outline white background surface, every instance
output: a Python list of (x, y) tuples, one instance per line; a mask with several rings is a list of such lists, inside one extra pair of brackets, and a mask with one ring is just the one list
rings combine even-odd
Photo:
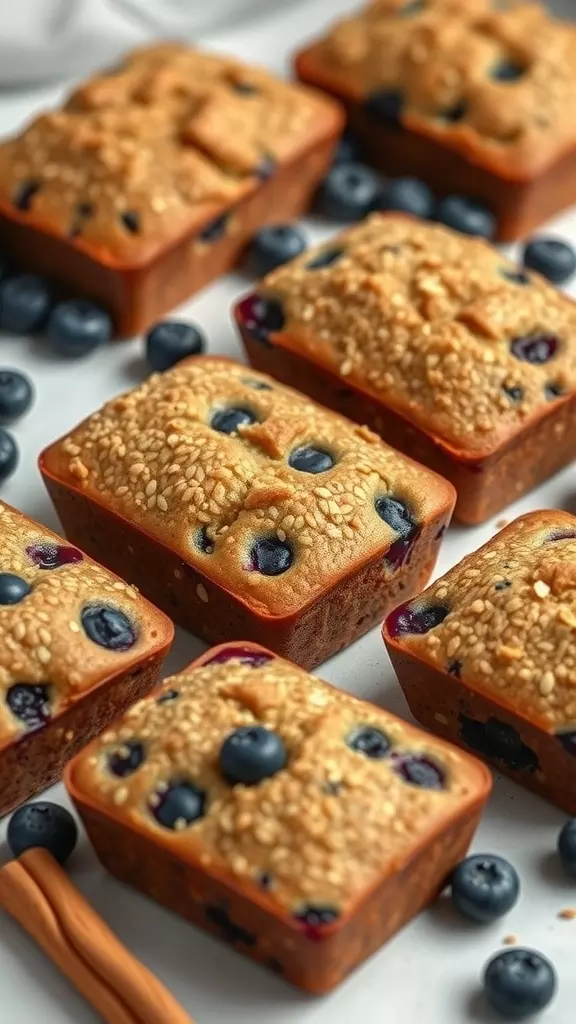
[[(548, 955), (557, 967), (560, 984), (559, 997), (543, 1018), (547, 1024), (566, 1024), (574, 1020), (576, 923), (558, 920), (559, 910), (576, 905), (576, 885), (563, 876), (554, 854), (557, 833), (566, 816), (507, 780), (498, 780), (474, 849), (508, 856), (520, 871), (523, 889), (520, 902), (505, 920), (484, 928), (458, 920), (443, 900), (416, 920), (327, 999), (308, 998), (238, 954), (105, 875), (84, 838), (69, 865), (71, 876), (119, 936), (173, 991), (199, 1024), (349, 1024), (354, 1018), (376, 1024), (487, 1024), (494, 1019), (476, 998), (482, 966), (508, 933)], [(0, 496), (51, 527), (59, 528), (36, 468), (38, 451), (111, 396), (136, 384), (145, 374), (140, 340), (107, 348), (79, 363), (64, 362), (47, 355), (40, 342), (2, 337), (0, 341), (0, 365), (20, 368), (31, 374), (38, 391), (33, 413), (14, 430), (22, 451), (22, 463), (14, 478), (3, 487)], [(0, 913), (0, 1024), (94, 1024), (98, 1019), (17, 926)], [(286, 68), (289, 51), (351, 5), (349, 0), (311, 0), (269, 20), (206, 41), (278, 69)], [(320, 676), (406, 716), (406, 707), (377, 630), (321, 668)], [(182, 308), (207, 332), (210, 352), (241, 355), (227, 312), (233, 300), (247, 286), (247, 279), (238, 273), (219, 282)], [(505, 512), (508, 520), (525, 511), (550, 506), (576, 511), (576, 471), (573, 466)], [(0, 95), (0, 134), (11, 130), (44, 103), (57, 100), (59, 90)], [(438, 570), (442, 571), (494, 534), (494, 521), (475, 529), (452, 527), (446, 537)], [(170, 672), (181, 668), (199, 652), (201, 646), (189, 635), (180, 633), (168, 666)], [(576, 240), (576, 211), (558, 220), (555, 230)], [(47, 795), (66, 802), (60, 786)], [(319, 238), (326, 229), (310, 224), (312, 235)], [(0, 858), (9, 856), (4, 845)]]

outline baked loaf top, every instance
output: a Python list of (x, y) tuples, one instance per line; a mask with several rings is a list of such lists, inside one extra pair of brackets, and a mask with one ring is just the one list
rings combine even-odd
[(197, 224), (199, 230), (221, 210), (237, 202), (274, 172), (275, 165), (299, 156), (328, 124), (337, 133), (341, 117), (334, 103), (304, 88), (284, 82), (263, 70), (245, 66), (234, 59), (166, 43), (132, 52), (119, 67), (92, 78), (72, 94), (62, 109), (41, 115), (19, 136), (0, 145), (0, 204), (23, 222), (67, 240), (105, 262), (134, 265), (145, 262)]
[(394, 641), (430, 663), (462, 679), (469, 688), (497, 697), (498, 702), (524, 715), (550, 732), (576, 726), (576, 518), (562, 511), (538, 511), (517, 519), (478, 551), (463, 560), (416, 599), (392, 613), (385, 626)]
[[(79, 487), (98, 503), (124, 516), (260, 614), (282, 616), (297, 612), (370, 560), (389, 554), (391, 571), (404, 558), (424, 523), (450, 510), (455, 496), (450, 484), (383, 444), (376, 435), (315, 404), (298, 393), (229, 359), (192, 357), (165, 374), (151, 376), (141, 387), (112, 401), (45, 453), (44, 468), (65, 484)], [(198, 594), (208, 602), (206, 588), (199, 583)]]
[(172, 638), (173, 628), (168, 619), (140, 596), (137, 591), (47, 529), (0, 501), (0, 531), (2, 538), (0, 565), (0, 747), (46, 724), (93, 688), (151, 656)]
[(396, 111), (403, 126), (421, 132), (508, 177), (536, 176), (576, 143), (576, 129), (572, 112), (576, 99), (576, 31), (572, 24), (553, 19), (542, 3), (512, 1), (494, 4), (493, 0), (375, 0), (359, 13), (338, 23), (314, 51), (314, 59), (320, 62), (322, 76), (337, 93), (369, 102), (377, 118), (379, 106), (385, 111)]
[[(487, 771), (469, 756), (380, 709), (344, 693), (254, 645), (231, 644), (214, 649), (182, 673), (165, 680), (162, 689), (136, 705), (74, 761), (66, 778), (75, 798), (86, 801), (126, 827), (150, 836), (181, 858), (233, 876), (252, 890), (254, 897), (293, 915), (296, 920), (328, 924), (349, 911), (377, 881), (401, 869), (405, 861), (461, 815), (491, 787)], [(274, 742), (261, 770), (270, 774), (248, 784), (229, 781), (230, 764), (221, 759), (223, 744), (237, 729), (262, 725), (273, 733)]]
[(490, 453), (563, 396), (576, 391), (576, 304), (538, 275), (518, 269), (486, 242), (404, 216), (377, 214), (317, 250), (310, 252), (266, 276), (260, 292), (281, 301), (285, 332), (276, 338), (284, 346), (303, 354), (371, 394), (458, 453), (475, 457)]

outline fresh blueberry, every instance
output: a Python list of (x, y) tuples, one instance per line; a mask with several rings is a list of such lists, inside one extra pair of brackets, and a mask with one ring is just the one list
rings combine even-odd
[(251, 410), (239, 407), (231, 407), (215, 411), (210, 421), (210, 426), (215, 430), (230, 435), (238, 432), (239, 427), (243, 426), (247, 426), (257, 422), (257, 418)]
[(404, 605), (393, 611), (386, 621), (387, 627), (392, 637), (404, 634), (423, 635), (441, 624), (449, 613), (449, 607), (439, 605)]
[(40, 801), (21, 806), (13, 815), (9, 822), (7, 830), (7, 842), (13, 856), (17, 858), (27, 850), (40, 848), (48, 851), (60, 864), (64, 864), (72, 853), (77, 843), (78, 831), (74, 818), (64, 807), (47, 801)]
[(266, 154), (261, 160), (255, 172), (260, 181), (264, 182), (273, 177), (277, 170), (278, 164), (274, 157), (270, 154)]
[(515, 402), (519, 402), (523, 399), (524, 393), (523, 389), (518, 386), (503, 386), (503, 390), (508, 396), (511, 400)]
[(495, 583), (495, 591), (502, 591), (508, 589), (512, 585), (511, 581), (507, 580), (502, 580)]
[(149, 803), (150, 810), (160, 825), (168, 829), (179, 831), (204, 816), (206, 801), (206, 794), (191, 782), (181, 781), (172, 783), (165, 789), (154, 794)]
[(514, 867), (507, 860), (495, 855), (473, 855), (460, 862), (453, 872), (450, 880), (452, 901), (457, 910), (465, 916), (482, 923), (490, 923), (508, 913), (517, 902), (520, 890), (520, 879)]
[(507, 267), (501, 267), (500, 272), (501, 276), (507, 280), (519, 286), (525, 286), (531, 283), (529, 275), (522, 271)]
[(145, 342), (147, 359), (152, 369), (158, 372), (164, 372), (185, 358), (203, 353), (205, 346), (205, 339), (201, 331), (194, 324), (176, 321), (162, 321), (152, 327), (146, 336)]
[(241, 302), (237, 310), (237, 314), (241, 323), (252, 337), (264, 344), (270, 344), (270, 334), (282, 331), (285, 325), (285, 318), (283, 309), (279, 300), (269, 297), (264, 297), (254, 293)]
[(212, 554), (214, 550), (214, 540), (208, 535), (206, 526), (204, 524), (198, 531), (196, 535), (196, 545), (200, 551), (206, 554)]
[(291, 567), (293, 560), (293, 550), (291, 545), (276, 538), (263, 538), (255, 542), (250, 552), (249, 571), (256, 571), (268, 576), (276, 576), (285, 572)]
[(0, 285), (0, 328), (5, 331), (16, 334), (25, 334), (39, 330), (44, 324), (48, 315), (52, 300), (51, 291), (46, 281), (37, 275), (29, 274), (20, 274), (5, 279)]
[(324, 269), (331, 266), (341, 258), (345, 251), (341, 248), (325, 248), (316, 254), (310, 261), (306, 263), (305, 269), (309, 271)]
[(198, 239), (207, 244), (216, 242), (223, 237), (226, 233), (229, 221), (229, 215), (226, 213), (214, 219), (207, 224), (198, 235)]
[(576, 250), (570, 245), (555, 238), (536, 238), (529, 241), (525, 247), (523, 254), (523, 262), (526, 267), (541, 274), (557, 285), (561, 285), (574, 275), (576, 271)]
[(262, 277), (278, 267), (294, 259), (306, 250), (307, 245), (304, 233), (297, 227), (290, 225), (277, 225), (264, 228), (254, 236), (248, 251), (248, 258), (251, 271), (257, 276)]
[(79, 563), (83, 561), (83, 555), (79, 550), (73, 547), (49, 542), (44, 542), (27, 546), (26, 553), (30, 559), (39, 569), (46, 570), (53, 570), (64, 565), (75, 564)]
[(376, 172), (360, 163), (349, 163), (332, 168), (324, 180), (317, 197), (317, 208), (320, 213), (329, 218), (348, 223), (352, 223), (361, 220), (376, 206), (381, 190), (380, 180)]
[(518, 80), (523, 77), (526, 71), (525, 67), (511, 60), (504, 59), (494, 64), (489, 73), (493, 79), (500, 82), (513, 82)]
[(111, 318), (105, 310), (96, 304), (84, 299), (71, 299), (56, 304), (49, 317), (47, 327), (47, 338), (54, 351), (63, 356), (72, 358), (84, 356), (111, 339), (113, 326)]
[(557, 382), (551, 381), (544, 386), (544, 393), (547, 400), (552, 401), (558, 398), (563, 397), (566, 393), (565, 388)]
[(365, 100), (365, 109), (368, 114), (388, 130), (398, 130), (401, 126), (401, 117), (404, 105), (404, 95), (401, 91), (393, 89), (377, 89), (368, 94)]
[(0, 369), (0, 423), (5, 425), (10, 424), (18, 419), (28, 411), (33, 401), (33, 387), (28, 377), (17, 371), (6, 369)]
[(397, 540), (391, 544), (386, 554), (386, 562), (396, 569), (404, 563), (410, 552), (414, 540), (419, 533), (419, 527), (406, 505), (398, 499), (388, 496), (378, 497), (375, 503), (375, 509), (380, 518), (385, 522), (399, 535)]
[(556, 971), (553, 966), (542, 954), (528, 949), (514, 948), (499, 953), (490, 960), (484, 971), (483, 982), (486, 999), (490, 1007), (507, 1020), (523, 1020), (544, 1009), (551, 1001), (556, 993), (557, 983)]
[(460, 737), (464, 744), (485, 757), (501, 763), (511, 771), (523, 771), (534, 772), (539, 769), (539, 761), (535, 752), (524, 742), (516, 729), (494, 717), (490, 718), (485, 722), (480, 722), (461, 712), (459, 716), (460, 727), (459, 731)]
[(339, 141), (333, 160), (334, 166), (358, 161), (360, 157), (358, 141), (351, 133), (346, 132)]
[(0, 605), (14, 605), (18, 603), (31, 593), (31, 588), (27, 581), (16, 575), (8, 573), (0, 573)]
[(254, 785), (274, 775), (286, 766), (287, 756), (285, 745), (278, 734), (260, 725), (239, 727), (223, 743), (219, 756), (219, 765), (221, 773), (230, 784)]
[(118, 651), (125, 651), (129, 649), (136, 643), (137, 635), (135, 628), (125, 613), (116, 608), (101, 604), (87, 605), (83, 610), (81, 616), (82, 625), (87, 636), (96, 644), (109, 650)]
[(172, 689), (167, 689), (158, 697), (156, 703), (160, 705), (167, 703), (169, 703), (178, 698), (179, 694), (179, 691)]
[(494, 237), (496, 229), (496, 219), (493, 213), (482, 204), (466, 196), (452, 195), (439, 201), (436, 207), (435, 216), (436, 220), (452, 229), (467, 235), (490, 239)]
[(26, 212), (30, 210), (34, 196), (39, 192), (41, 187), (40, 182), (30, 179), (20, 183), (15, 192), (13, 198), (13, 203), (16, 208), (22, 211)]
[(440, 790), (444, 788), (445, 776), (441, 768), (429, 758), (422, 755), (406, 753), (393, 753), (391, 761), (394, 772), (398, 775), (407, 783), (422, 788)]
[(386, 183), (377, 208), (387, 211), (395, 211), (404, 212), (426, 220), (432, 216), (434, 204), (434, 198), (433, 194), (427, 185), (419, 179), (406, 177), (393, 179)]
[(42, 684), (15, 683), (7, 691), (6, 698), (8, 706), (13, 715), (17, 718), (31, 731), (42, 727), (49, 721), (51, 713), (50, 702), (50, 686)]
[(263, 651), (257, 651), (237, 645), (232, 645), (224, 648), (203, 663), (204, 665), (219, 664), (224, 664), (232, 660), (238, 660), (241, 664), (248, 665), (254, 668), (258, 668), (268, 663), (273, 660), (273, 656)]
[(311, 446), (305, 446), (294, 449), (290, 454), (289, 459), (289, 466), (298, 471), (313, 474), (323, 473), (333, 468), (335, 461), (330, 453), (322, 449)]
[(569, 874), (576, 877), (576, 818), (572, 818), (566, 822), (559, 834), (557, 846), (559, 856), (564, 869)]
[(546, 332), (539, 332), (514, 338), (510, 344), (510, 351), (516, 358), (534, 365), (543, 365), (554, 357), (559, 347), (559, 340), (556, 335)]
[(136, 211), (127, 210), (121, 214), (120, 219), (123, 225), (130, 234), (139, 234), (141, 227), (141, 221), (139, 213)]
[(391, 745), (387, 736), (380, 730), (374, 727), (368, 726), (363, 726), (352, 733), (347, 739), (347, 745), (353, 750), (366, 756), (371, 759), (382, 759), (386, 757), (390, 751)]
[(317, 904), (306, 904), (293, 913), (294, 919), (305, 925), (313, 937), (316, 934), (320, 935), (325, 927), (336, 921), (340, 916), (339, 910), (333, 906)]
[(0, 426), (0, 484), (8, 479), (15, 471), (19, 462), (19, 450), (15, 441), (11, 434)]
[(108, 767), (110, 772), (115, 775), (122, 778), (129, 776), (139, 769), (145, 758), (145, 753), (143, 744), (138, 741), (130, 740), (132, 741), (123, 741), (119, 747), (112, 753), (108, 756)]

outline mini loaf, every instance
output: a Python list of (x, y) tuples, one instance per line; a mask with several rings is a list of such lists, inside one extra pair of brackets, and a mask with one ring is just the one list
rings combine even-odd
[(256, 645), (239, 643), (215, 648), (137, 705), (86, 749), (68, 769), (67, 784), (100, 859), (108, 870), (308, 991), (320, 993), (332, 988), (435, 897), (452, 868), (466, 851), (491, 787), (490, 774), (479, 762), (380, 709), (334, 688)]
[(454, 482), (458, 493), (456, 516), (466, 523), (480, 523), (576, 457), (576, 304), (538, 275), (518, 269), (487, 243), (401, 215), (378, 215), (265, 277), (256, 294), (238, 304), (236, 316), (251, 363), (354, 419), (366, 423), (392, 444)]
[(501, 4), (486, 0), (376, 0), (360, 12), (340, 22), (323, 39), (306, 48), (295, 60), (300, 79), (321, 89), (342, 101), (369, 157), (388, 173), (423, 175), (439, 193), (464, 193), (489, 202), (498, 217), (500, 238), (510, 240), (526, 234), (563, 207), (576, 201), (576, 129), (572, 113), (576, 99), (576, 30), (571, 23), (554, 20), (543, 4), (511, 1)]
[(382, 444), (376, 436), (269, 379), (225, 358), (191, 358), (163, 375), (152, 376), (143, 386), (114, 400), (43, 454), (40, 467), (68, 536), (100, 554), (107, 564), (128, 578), (183, 625), (211, 643), (228, 638), (265, 639), (269, 647), (310, 668), (363, 634), (428, 578), (453, 507), (455, 493), (449, 484)]
[(385, 623), (384, 638), (412, 712), (426, 727), (485, 757), (497, 768), (561, 806), (571, 814), (576, 814), (576, 518), (563, 511), (540, 511), (519, 518), (478, 551), (469, 556), (416, 599), (396, 610)]
[(248, 67), (235, 60), (165, 42), (131, 53), (119, 67), (90, 79), (72, 94), (62, 109), (39, 116), (23, 133), (0, 146), (0, 229), (4, 250), (25, 268), (47, 274), (67, 291), (99, 300), (112, 312), (119, 334), (133, 334), (232, 266), (248, 240), (265, 222), (287, 220), (301, 213), (326, 169), (343, 122), (336, 103), (305, 88), (280, 81), (264, 70)]
[(58, 780), (65, 763), (87, 742), (152, 687), (175, 632), (170, 621), (121, 580), (40, 525), (0, 501), (0, 531), (2, 538), (0, 565), (0, 816)]

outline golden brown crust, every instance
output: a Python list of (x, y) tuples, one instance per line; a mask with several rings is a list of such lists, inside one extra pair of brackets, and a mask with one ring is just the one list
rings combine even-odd
[[(435, 224), (425, 224), (402, 215), (376, 215), (317, 250), (343, 250), (340, 258), (323, 269), (307, 270), (315, 254), (310, 252), (265, 277), (261, 291), (282, 299), (286, 327), (275, 338), (280, 345), (308, 357), (383, 402), (458, 454), (475, 458), (489, 453), (523, 430), (530, 418), (544, 413), (555, 399), (576, 392), (576, 305), (537, 274), (526, 274), (523, 282), (507, 276), (517, 269), (493, 247)], [(546, 363), (534, 364), (515, 357), (511, 346), (515, 339), (542, 335), (554, 337), (557, 351)]]

